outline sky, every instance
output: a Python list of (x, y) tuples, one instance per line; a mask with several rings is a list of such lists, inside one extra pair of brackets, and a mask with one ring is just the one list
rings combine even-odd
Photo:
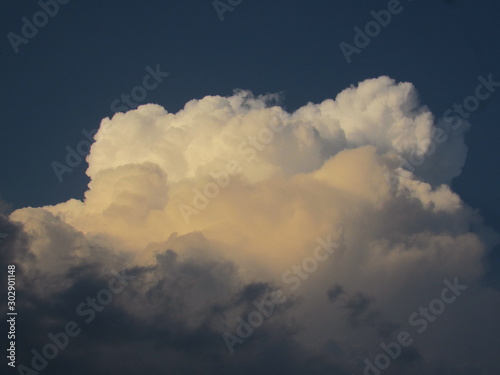
[[(109, 373), (246, 374), (370, 374), (491, 375), (498, 371), (498, 308), (500, 304), (500, 179), (497, 172), (500, 107), (500, 26), (496, 20), (500, 5), (492, 0), (256, 1), (242, 0), (195, 0), (158, 2), (43, 0), (36, 2), (6, 2), (0, 16), (2, 32), (0, 77), (2, 84), (0, 154), (0, 257), (2, 280), (2, 302), (1, 348), (14, 356), (2, 359), (2, 372), (17, 374)], [(15, 276), (15, 302), (8, 295), (8, 275)]]

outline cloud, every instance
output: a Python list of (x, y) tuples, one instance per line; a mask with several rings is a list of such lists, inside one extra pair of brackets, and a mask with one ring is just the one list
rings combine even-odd
[(344, 294), (345, 292), (341, 285), (336, 284), (330, 289), (328, 291), (327, 295), (331, 302), (334, 303), (337, 301), (338, 297)]
[[(308, 104), (290, 114), (280, 107), (277, 95), (256, 96), (241, 89), (229, 97), (211, 96), (191, 101), (175, 115), (152, 103), (103, 120), (87, 159), (90, 182), (83, 201), (71, 200), (52, 206), (16, 209), (2, 225), (18, 231), (2, 248), (2, 259), (17, 263), (21, 272), (19, 309), (26, 318), (21, 362), (29, 366), (32, 347), (44, 347), (49, 330), (61, 330), (67, 320), (79, 321), (83, 332), (51, 364), (51, 373), (78, 372), (163, 373), (166, 367), (176, 373), (251, 373), (326, 374), (363, 373), (362, 362), (380, 352), (380, 341), (389, 342), (400, 329), (412, 330), (407, 316), (439, 295), (443, 280), (457, 277), (470, 288), (389, 367), (387, 374), (398, 372), (426, 374), (464, 373), (473, 368), (486, 374), (496, 368), (497, 330), (491, 327), (500, 301), (497, 291), (482, 284), (484, 256), (498, 243), (498, 234), (483, 225), (480, 216), (454, 193), (448, 184), (459, 174), (467, 155), (462, 130), (453, 133), (444, 120), (436, 120), (427, 107), (420, 104), (414, 85), (382, 77), (364, 81), (319, 104)], [(222, 335), (237, 330), (239, 316), (246, 319), (254, 304), (279, 288), (288, 300), (230, 355)], [(116, 270), (127, 270), (136, 277), (88, 326), (75, 311), (78, 305), (107, 285)], [(282, 275), (310, 257), (320, 257), (317, 238), (328, 238), (340, 244), (326, 260), (301, 277), (301, 289), (293, 290)], [(438, 126), (451, 135), (433, 151), (433, 136)], [(400, 167), (404, 160), (418, 157), (426, 160), (412, 171)], [(187, 221), (180, 207), (193, 208)]]

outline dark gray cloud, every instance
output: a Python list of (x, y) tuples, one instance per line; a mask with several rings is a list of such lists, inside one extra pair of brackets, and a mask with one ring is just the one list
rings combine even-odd
[[(273, 289), (265, 283), (250, 283), (228, 295), (219, 295), (212, 299), (210, 295), (195, 292), (205, 289), (208, 284), (215, 288), (236, 276), (235, 268), (223, 263), (203, 263), (196, 259), (179, 260), (177, 254), (170, 249), (158, 256), (158, 265), (153, 267), (139, 267), (125, 271), (127, 275), (133, 275), (134, 279), (122, 293), (116, 295), (114, 301), (95, 314), (95, 318), (88, 324), (75, 311), (76, 307), (90, 296), (96, 296), (100, 290), (107, 288), (110, 276), (102, 264), (92, 263), (71, 269), (54, 282), (64, 284), (63, 290), (41, 297), (29, 289), (32, 282), (41, 282), (52, 276), (26, 273), (26, 281), (19, 289), (18, 308), (23, 314), (19, 327), (18, 362), (30, 367), (33, 348), (41, 352), (44, 345), (51, 342), (47, 337), (48, 332), (61, 332), (68, 321), (76, 321), (82, 331), (41, 373), (104, 374), (112, 373), (129, 374), (145, 373), (163, 374), (166, 368), (175, 373), (184, 374), (200, 373), (213, 374), (228, 374), (236, 372), (246, 374), (262, 373), (267, 374), (299, 374), (304, 373), (321, 374), (320, 369), (332, 368), (328, 360), (307, 353), (295, 342), (293, 336), (296, 332), (281, 321), (278, 316), (273, 316), (273, 324), (264, 324), (255, 335), (241, 346), (235, 354), (230, 354), (221, 336), (222, 330), (219, 322), (227, 315), (243, 306), (247, 310), (252, 301), (263, 297)], [(200, 308), (198, 320), (191, 314), (195, 304)], [(193, 296), (206, 299), (203, 301), (192, 301)]]
[[(23, 280), (18, 287), (18, 310), (23, 312), (18, 325), (18, 363), (31, 367), (32, 349), (42, 352), (43, 347), (49, 343), (48, 333), (61, 332), (69, 321), (76, 322), (81, 331), (41, 372), (56, 375), (70, 373), (76, 375), (92, 373), (97, 375), (115, 373), (130, 375), (139, 373), (164, 374), (166, 370), (178, 374), (282, 374), (345, 375), (360, 372), (360, 363), (370, 352), (365, 350), (361, 352), (344, 343), (328, 340), (321, 350), (310, 350), (295, 339), (301, 327), (288, 319), (290, 310), (299, 300), (287, 302), (231, 355), (222, 338), (224, 330), (234, 328), (234, 316), (240, 315), (244, 317), (251, 311), (254, 300), (261, 300), (277, 289), (274, 285), (262, 282), (243, 282), (235, 265), (220, 259), (184, 257), (169, 249), (158, 254), (156, 265), (126, 268), (123, 275), (132, 279), (122, 292), (114, 294), (112, 302), (104, 306), (88, 324), (84, 320), (90, 316), (77, 314), (77, 306), (109, 287), (109, 283), (116, 275), (107, 262), (111, 257), (104, 256), (97, 261), (87, 260), (63, 273), (48, 273), (37, 270), (36, 259), (27, 246), (29, 242), (20, 228), (3, 219), (2, 228), (7, 229), (11, 235), (3, 245), (1, 259), (4, 264), (15, 261), (19, 256), (25, 262), (18, 268)], [(374, 308), (374, 300), (362, 292), (350, 294), (337, 284), (328, 290), (328, 298), (337, 304), (340, 296), (344, 299), (340, 306), (349, 325), (355, 329), (366, 327), (377, 329), (381, 336), (388, 339), (398, 326), (384, 321), (381, 313)], [(401, 373), (435, 375), (458, 374), (474, 374), (426, 362), (422, 355), (416, 348), (404, 348), (401, 355), (385, 373), (389, 375)], [(33, 285), (49, 282), (56, 286), (43, 293)]]
[(327, 294), (329, 299), (332, 303), (335, 303), (339, 297), (345, 293), (343, 287), (337, 284), (331, 288), (329, 289)]

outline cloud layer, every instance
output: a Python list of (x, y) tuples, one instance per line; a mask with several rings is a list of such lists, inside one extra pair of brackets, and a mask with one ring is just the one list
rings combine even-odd
[[(402, 330), (410, 332), (415, 341), (385, 370), (385, 374), (492, 374), (498, 367), (498, 330), (491, 328), (500, 301), (497, 291), (482, 284), (485, 256), (498, 241), (498, 235), (483, 225), (480, 216), (452, 191), (449, 184), (460, 173), (467, 153), (462, 134), (467, 126), (454, 130), (444, 120), (436, 120), (428, 108), (420, 104), (414, 85), (382, 77), (361, 82), (318, 104), (310, 103), (290, 114), (281, 108), (279, 95), (255, 96), (241, 89), (229, 97), (211, 96), (189, 102), (176, 115), (153, 103), (103, 120), (87, 160), (90, 180), (84, 201), (72, 200), (52, 206), (16, 210), (3, 220), (1, 229), (12, 234), (1, 244), (3, 261), (19, 264), (19, 308), (25, 318), (21, 363), (30, 366), (32, 348), (43, 348), (49, 331), (60, 330), (69, 319), (81, 322), (82, 333), (50, 364), (50, 373), (141, 373), (211, 373), (363, 374), (365, 358), (372, 361), (381, 350), (380, 343), (394, 341)], [(117, 270), (125, 270), (135, 277), (89, 325), (76, 312), (76, 306), (101, 290)], [(409, 320), (411, 314), (440, 296), (445, 278), (469, 287), (419, 334)], [(246, 320), (258, 303), (269, 299), (277, 290), (283, 293), (283, 302), (274, 306), (273, 315), (263, 320), (249, 337), (235, 344), (231, 355), (223, 333), (238, 337), (239, 316)]]

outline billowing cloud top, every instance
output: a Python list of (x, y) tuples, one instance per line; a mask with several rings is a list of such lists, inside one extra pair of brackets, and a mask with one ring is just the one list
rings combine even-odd
[[(497, 234), (482, 225), (481, 218), (450, 189), (449, 182), (460, 173), (467, 151), (462, 137), (467, 124), (455, 130), (420, 104), (414, 85), (382, 77), (364, 81), (319, 104), (309, 104), (290, 114), (281, 108), (279, 95), (254, 96), (248, 91), (236, 91), (232, 97), (211, 96), (191, 101), (175, 115), (152, 103), (103, 120), (87, 160), (90, 180), (84, 201), (72, 200), (53, 206), (17, 209), (4, 224), (13, 233), (4, 244), (6, 257), (20, 266), (20, 287), (30, 291), (18, 302), (37, 333), (24, 345), (43, 348), (49, 330), (60, 330), (66, 320), (80, 320), (83, 333), (50, 366), (61, 371), (71, 367), (74, 360), (98, 351), (110, 359), (105, 363), (99, 359), (88, 361), (80, 371), (133, 373), (170, 368), (176, 373), (275, 373), (362, 374), (367, 360), (374, 363), (383, 343), (395, 342), (402, 331), (409, 332), (414, 340), (384, 371), (388, 374), (444, 374), (494, 371), (498, 332), (488, 328), (499, 305), (498, 292), (482, 285), (484, 255), (497, 243)], [(109, 306), (88, 325), (74, 308), (94, 294), (121, 268), (135, 276)], [(411, 314), (423, 307), (438, 307), (445, 281), (468, 287), (432, 319)], [(272, 301), (277, 295), (271, 314), (253, 328), (250, 337), (242, 337), (243, 323), (262, 301)], [(119, 362), (128, 355), (145, 357), (140, 363)], [(29, 366), (32, 354), (23, 359)]]

